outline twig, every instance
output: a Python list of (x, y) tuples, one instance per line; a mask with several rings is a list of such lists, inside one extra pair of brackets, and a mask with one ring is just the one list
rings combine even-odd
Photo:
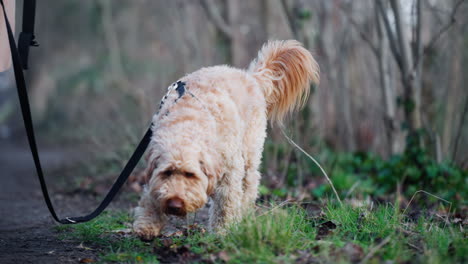
[(400, 71), (402, 71), (402, 66), (401, 55), (396, 42), (395, 37), (391, 28), (389, 20), (385, 12), (385, 10), (381, 1), (383, 0), (377, 0), (376, 2), (377, 6), (382, 18), (387, 34), (389, 40), (390, 46), (393, 56), (397, 63), (399, 67)]
[(363, 259), (360, 263), (367, 263), (367, 261), (374, 256), (377, 251), (379, 250), (385, 245), (389, 242), (390, 242), (391, 237), (389, 236), (382, 241), (376, 246), (372, 248), (369, 252)]
[(289, 199), (285, 201), (284, 201), (281, 203), (269, 209), (265, 212), (264, 212), (257, 216), (262, 216), (267, 214), (267, 213), (271, 212), (288, 204), (291, 204), (291, 200)]
[(283, 135), (288, 141), (288, 142), (299, 150), (304, 154), (317, 165), (322, 172), (325, 177), (329, 183), (337, 199), (341, 206), (343, 206), (343, 204), (335, 188), (333, 183), (325, 171), (317, 160), (316, 160), (309, 154), (305, 151), (299, 146), (285, 133), (284, 126), (281, 125), (280, 129)]
[(280, 1), (285, 14), (288, 21), (289, 26), (292, 32), (294, 37), (297, 38), (297, 31), (296, 22), (294, 17), (286, 2), (286, 0), (282, 0)]
[(436, 131), (435, 133), (435, 151), (436, 159), (437, 163), (441, 163), (442, 162), (442, 158), (441, 141), (440, 136)]
[[(397, 227), (398, 231), (408, 236), (414, 236), (418, 234), (419, 233), (417, 233), (413, 231), (407, 230), (402, 227)], [(401, 224), (404, 225), (406, 224)]]
[(466, 0), (459, 0), (454, 6), (450, 15), (450, 21), (444, 26), (433, 36), (429, 42), (424, 48), (422, 52), (422, 54), (415, 63), (414, 68), (415, 70), (418, 66), (423, 56), (424, 56), (432, 49), (435, 44), (440, 38), (452, 25), (456, 23), (456, 19), (455, 16), (458, 10), (461, 5)]
[(460, 140), (464, 122), (465, 119), (468, 111), (468, 95), (467, 95), (465, 100), (465, 104), (464, 107), (460, 121), (460, 124), (458, 128), (457, 134), (455, 140), (455, 144), (454, 149), (452, 155), (452, 160), (455, 160), (458, 150), (459, 140)]
[(454, 6), (450, 15), (450, 22), (448, 23), (439, 30), (431, 39), (424, 49), (424, 54), (428, 52), (443, 34), (444, 33), (454, 24), (456, 23), (456, 19), (455, 16), (458, 10), (458, 9), (465, 0), (459, 0)]
[(360, 27), (356, 21), (350, 16), (346, 10), (343, 10), (343, 8), (341, 5), (340, 8), (343, 14), (351, 24), (358, 33), (361, 39), (368, 44), (371, 50), (375, 56), (378, 56), (378, 50), (374, 43), (373, 43), (371, 39), (368, 38), (366, 33), (361, 30)]
[(423, 249), (420, 248), (415, 245), (408, 242), (406, 242), (408, 246), (409, 246), (421, 253), (423, 252)]
[[(123, 83), (121, 87), (129, 87), (131, 86), (125, 73), (122, 60), (121, 51), (118, 39), (115, 25), (113, 21), (112, 12), (112, 4), (110, 0), (100, 0), (99, 4), (102, 9), (102, 23), (104, 31), (104, 36), (109, 54), (113, 81), (117, 81)], [(138, 98), (137, 96), (134, 97)]]
[(423, 190), (417, 190), (413, 195), (408, 204), (404, 210), (402, 214), (404, 215), (412, 202), (416, 195), (420, 193), (423, 193), (430, 196), (442, 201), (449, 204), (449, 210), (447, 214), (447, 219), (446, 217), (445, 223), (446, 225), (449, 221), (449, 215), (451, 211), (452, 206), (452, 202), (451, 202), (440, 197), (436, 195), (435, 195)]
[(359, 187), (359, 185), (361, 181), (359, 180), (354, 183), (346, 194), (345, 197), (345, 199), (355, 190), (358, 185)]
[(205, 10), (208, 17), (216, 27), (222, 33), (228, 38), (232, 38), (233, 34), (232, 29), (225, 21), (220, 14), (219, 10), (216, 7), (212, 0), (200, 0), (200, 2), (202, 6)]
[[(413, 62), (414, 64), (412, 70), (413, 70), (410, 74), (419, 76), (420, 77), (415, 79), (416, 83), (414, 88), (416, 94), (418, 94), (415, 98), (416, 102), (421, 96), (421, 84), (422, 66), (423, 54), (422, 33), (422, 29), (424, 22), (422, 12), (422, 0), (416, 0), (416, 5), (414, 6), (417, 18), (417, 25), (414, 31), (413, 39), (415, 38), (415, 49), (413, 52)], [(420, 106), (420, 103), (415, 103)]]
[(286, 178), (288, 171), (288, 169), (291, 163), (291, 160), (293, 152), (293, 148), (288, 148), (287, 150), (287, 154), (285, 155), (286, 159), (284, 159), (285, 161), (284, 167), (282, 171), (281, 172), (279, 181), (282, 185), (283, 184)]

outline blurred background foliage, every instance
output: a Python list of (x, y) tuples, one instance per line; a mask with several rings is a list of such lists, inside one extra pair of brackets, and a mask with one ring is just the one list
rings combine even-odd
[[(417, 0), (413, 1), (333, 0), (267, 0), (245, 1), (230, 0), (118, 1), (102, 0), (94, 1), (56, 1), (38, 2), (36, 30), (41, 47), (32, 49), (28, 79), (36, 124), (41, 137), (41, 143), (75, 148), (84, 154), (85, 173), (94, 177), (119, 172), (150, 121), (167, 86), (185, 74), (206, 66), (226, 63), (245, 69), (267, 39), (298, 39), (312, 52), (321, 67), (321, 84), (314, 88), (306, 108), (287, 123), (288, 133), (297, 143), (323, 163), (342, 197), (374, 198), (399, 193), (408, 199), (416, 190), (423, 189), (458, 203), (464, 203), (467, 194), (468, 142), (467, 108), (468, 102), (467, 76), (468, 58), (468, 3), (457, 0)], [(263, 174), (262, 197), (320, 198), (330, 194), (330, 189), (314, 164), (290, 146), (277, 128), (271, 127), (266, 144), (262, 170)], [(10, 137), (23, 133), (13, 87), (12, 74), (1, 74), (0, 107), (1, 137)], [(17, 8), (19, 20), (21, 7), (19, 2)]]

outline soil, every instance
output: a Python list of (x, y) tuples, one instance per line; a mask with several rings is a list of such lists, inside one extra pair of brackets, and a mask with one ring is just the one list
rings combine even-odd
[[(51, 216), (47, 208), (42, 195), (30, 151), (25, 139), (17, 140), (0, 140), (0, 169), (1, 173), (0, 192), (0, 263), (4, 264), (11, 263), (87, 263), (87, 261), (99, 259), (98, 252), (83, 246), (80, 242), (60, 239), (60, 234), (53, 228), (58, 225)], [(63, 178), (72, 176), (68, 168), (73, 168), (80, 158), (78, 153), (61, 149), (45, 148), (40, 148), (41, 160), (52, 201), (59, 217), (85, 215), (95, 208), (102, 198), (96, 198), (96, 192), (83, 190), (69, 192), (70, 181), (64, 181)], [(194, 260), (200, 257), (186, 253), (175, 256), (172, 249), (161, 247), (158, 251), (159, 260), (163, 263), (174, 263), (182, 257), (186, 260)], [(131, 210), (135, 205), (124, 195), (118, 195), (108, 208)], [(172, 234), (180, 230), (183, 225), (189, 223), (185, 220), (174, 218), (163, 232), (163, 238), (168, 234)], [(206, 225), (208, 218), (208, 206), (199, 211), (192, 223)], [(101, 183), (100, 192), (107, 192), (116, 176), (112, 176)], [(126, 185), (122, 193), (135, 192)], [(62, 178), (57, 171), (63, 173)]]
[[(95, 253), (87, 251), (75, 243), (61, 241), (54, 229), (56, 224), (50, 215), (43, 199), (30, 152), (26, 144), (2, 140), (0, 144), (0, 165), (1, 171), (0, 196), (0, 263), (77, 263), (84, 258), (92, 258)], [(83, 213), (94, 206), (94, 200), (77, 196), (62, 198), (52, 195), (54, 202), (60, 216), (73, 211), (73, 215)], [(46, 150), (41, 150), (41, 158), (46, 172), (73, 160), (71, 153), (65, 153), (61, 150), (50, 149)], [(49, 178), (49, 182), (54, 180)]]

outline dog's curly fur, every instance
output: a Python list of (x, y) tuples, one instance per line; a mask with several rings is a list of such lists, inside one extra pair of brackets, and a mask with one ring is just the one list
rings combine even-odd
[(265, 44), (247, 70), (236, 69), (226, 66), (218, 66), (203, 68), (180, 79), (186, 84), (187, 93), (179, 98), (178, 92), (169, 92), (158, 114), (153, 117), (153, 136), (151, 140), (146, 175), (148, 181), (138, 206), (135, 210), (134, 230), (141, 238), (148, 239), (158, 235), (165, 224), (168, 214), (184, 216), (187, 212), (193, 212), (204, 206), (210, 196), (213, 200), (213, 204), (210, 208), (210, 229), (217, 231), (240, 218), (244, 212), (254, 204), (260, 179), (259, 167), (266, 133), (267, 121), (281, 122), (286, 114), (301, 107), (307, 100), (311, 83), (319, 84), (319, 68), (311, 54), (298, 41), (288, 41), (271, 41)]

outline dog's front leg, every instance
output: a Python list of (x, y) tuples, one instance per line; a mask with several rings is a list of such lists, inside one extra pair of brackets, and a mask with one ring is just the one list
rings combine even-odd
[(243, 192), (242, 189), (242, 181), (243, 175), (241, 170), (237, 171), (237, 170), (225, 175), (216, 188), (213, 197), (213, 204), (210, 209), (209, 227), (211, 231), (222, 232), (231, 224), (239, 220), (242, 216), (242, 212), (241, 208)]
[(167, 216), (153, 203), (152, 198), (149, 191), (145, 188), (144, 192), (139, 202), (138, 207), (135, 208), (135, 219), (133, 225), (133, 230), (141, 239), (146, 240), (151, 240), (160, 234), (161, 230), (165, 225), (167, 221)]

